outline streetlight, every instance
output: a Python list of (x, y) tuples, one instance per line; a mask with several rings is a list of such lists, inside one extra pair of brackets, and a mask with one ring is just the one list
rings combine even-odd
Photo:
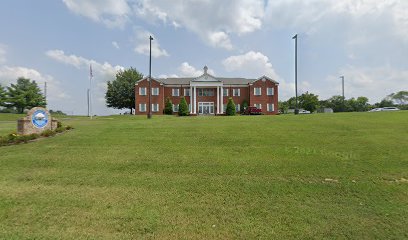
[(150, 47), (149, 52), (150, 50), (149, 61), (149, 81), (148, 79), (149, 83), (149, 109), (148, 113), (147, 118), (150, 119), (152, 118), (151, 105), (151, 43), (153, 39), (153, 37), (151, 36), (149, 36), (150, 43)]
[(297, 82), (297, 39), (298, 35), (296, 33), (296, 35), (291, 38), (294, 39), (295, 39), (295, 105), (296, 103), (295, 108), (295, 114), (297, 114), (299, 113), (298, 104), (298, 99)]
[(344, 76), (340, 76), (340, 77), (342, 80), (342, 94), (343, 108), (343, 112), (345, 107), (345, 102), (344, 87)]

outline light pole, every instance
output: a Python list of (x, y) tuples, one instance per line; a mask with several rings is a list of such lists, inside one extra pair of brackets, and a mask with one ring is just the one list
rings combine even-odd
[(342, 80), (342, 96), (343, 110), (344, 111), (345, 106), (345, 102), (344, 87), (344, 76), (340, 76), (340, 77)]
[(148, 113), (147, 118), (150, 119), (152, 118), (151, 105), (151, 43), (153, 39), (153, 37), (151, 36), (149, 36), (150, 44), (150, 50), (149, 48), (150, 53), (149, 58), (149, 81), (148, 79), (149, 83), (149, 109)]
[(298, 35), (297, 34), (291, 38), (294, 39), (295, 39), (295, 114), (297, 114), (299, 113), (298, 104), (298, 99), (297, 82), (297, 39)]

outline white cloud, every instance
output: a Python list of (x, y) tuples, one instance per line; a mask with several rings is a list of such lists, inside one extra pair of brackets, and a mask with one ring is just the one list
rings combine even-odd
[(86, 17), (96, 22), (100, 22), (106, 25), (106, 26), (114, 28), (115, 27), (123, 28), (128, 20), (128, 16), (131, 10), (126, 0), (96, 0), (98, 1), (90, 0), (63, 0), (68, 9), (75, 13)]
[(116, 41), (112, 41), (112, 46), (117, 49), (120, 49), (119, 45)]
[(1, 82), (0, 83), (4, 86), (9, 86), (11, 83), (15, 83), (18, 78), (21, 77), (28, 78), (32, 80), (36, 81), (41, 89), (45, 81), (47, 83), (47, 100), (50, 101), (68, 99), (71, 97), (66, 93), (64, 92), (61, 86), (59, 81), (55, 80), (52, 76), (40, 73), (39, 71), (31, 68), (21, 67), (20, 66), (14, 67), (6, 66), (2, 66), (0, 69), (0, 78)]
[[(183, 62), (178, 68), (179, 71), (181, 76), (184, 77), (196, 77), (201, 76), (204, 72), (204, 70), (198, 69), (197, 69), (189, 64), (188, 62)], [(207, 70), (208, 74), (215, 76), (215, 72), (211, 69), (210, 68)]]
[(199, 35), (205, 43), (211, 46), (228, 49), (232, 49), (230, 34), (235, 34), (239, 35), (253, 32), (261, 28), (264, 15), (264, 0), (234, 0), (212, 1), (193, 1), (173, 0), (175, 1), (159, 0), (155, 1), (149, 0), (141, 0), (135, 5), (136, 14), (143, 19), (151, 21), (153, 16), (155, 19), (178, 27), (183, 27)]
[(159, 40), (151, 33), (142, 29), (138, 28), (136, 29), (135, 30), (135, 38), (136, 46), (134, 49), (135, 52), (141, 54), (149, 56), (150, 54), (150, 43), (149, 36), (153, 37), (151, 48), (152, 47), (151, 52), (152, 50), (152, 57), (156, 58), (164, 56), (169, 56), (169, 55), (166, 50), (161, 48), (159, 42)]
[(75, 54), (68, 55), (62, 50), (50, 50), (46, 52), (47, 56), (59, 62), (65, 63), (65, 64), (73, 66), (78, 69), (89, 69), (90, 65), (92, 65), (93, 74), (97, 81), (105, 82), (113, 79), (118, 71), (124, 69), (124, 67), (118, 65), (114, 66), (107, 62), (102, 63), (79, 56), (73, 55)]
[(279, 80), (280, 78), (276, 73), (268, 57), (263, 54), (259, 52), (250, 51), (242, 55), (231, 56), (223, 60), (222, 62), (227, 72), (235, 72), (249, 74), (253, 76), (259, 76), (265, 75), (275, 80)]
[(339, 75), (345, 75), (345, 94), (346, 98), (365, 96), (369, 98), (372, 103), (379, 101), (389, 94), (395, 92), (408, 89), (408, 70), (402, 70), (391, 67), (393, 66), (367, 67), (361, 67), (349, 65), (340, 69), (337, 76), (330, 75), (325, 79), (331, 84), (330, 89), (327, 89), (325, 96), (327, 98), (333, 95), (340, 95), (341, 83)]
[(0, 43), (0, 64), (2, 64), (6, 62), (6, 56), (7, 50), (6, 52), (7, 46), (5, 45)]

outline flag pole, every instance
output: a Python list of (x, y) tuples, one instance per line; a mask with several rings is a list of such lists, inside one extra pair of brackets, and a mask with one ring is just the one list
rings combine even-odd
[(89, 78), (90, 82), (89, 95), (89, 111), (90, 119), (92, 119), (92, 114), (93, 116), (92, 111), (92, 80), (93, 76), (92, 69), (92, 64), (90, 64), (90, 73)]

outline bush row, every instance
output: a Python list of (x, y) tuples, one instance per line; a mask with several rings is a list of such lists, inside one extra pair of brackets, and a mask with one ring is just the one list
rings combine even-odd
[(65, 131), (73, 129), (73, 127), (71, 126), (67, 126), (63, 127), (60, 123), (57, 128), (54, 130), (46, 130), (39, 134), (34, 133), (29, 135), (19, 135), (15, 133), (12, 133), (5, 136), (0, 136), (0, 146), (12, 145), (15, 144), (26, 143), (33, 140), (43, 137), (50, 137), (56, 135), (57, 133), (61, 133)]

